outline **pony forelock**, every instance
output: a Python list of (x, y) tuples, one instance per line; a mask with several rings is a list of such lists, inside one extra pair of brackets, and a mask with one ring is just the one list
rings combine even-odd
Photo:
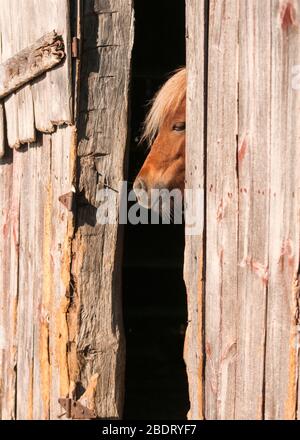
[(152, 144), (160, 128), (167, 117), (171, 117), (176, 113), (186, 96), (186, 68), (181, 68), (175, 72), (165, 84), (161, 88), (157, 93), (152, 102), (150, 110), (145, 120), (143, 133), (141, 141), (147, 141), (150, 146)]

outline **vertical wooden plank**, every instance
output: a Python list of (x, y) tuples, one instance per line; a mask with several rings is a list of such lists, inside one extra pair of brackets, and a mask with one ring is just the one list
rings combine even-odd
[[(1, 43), (0, 50), (1, 48), (1, 56), (0, 61), (3, 62), (13, 54), (13, 31), (11, 17), (11, 10), (9, 6), (10, 2), (8, 0), (4, 0), (0, 9), (0, 21)], [(7, 134), (8, 144), (11, 146), (19, 146), (18, 123), (16, 103), (16, 98), (14, 93), (13, 95), (5, 100), (5, 108), (8, 115), (6, 122), (7, 122)]]
[(11, 158), (5, 165), (1, 164), (1, 230), (1, 266), (3, 269), (3, 275), (1, 278), (1, 313), (2, 339), (2, 358), (1, 395), (2, 419), (14, 419), (16, 416), (16, 384), (18, 372), (17, 367), (17, 360), (18, 352), (17, 340), (18, 294), (19, 280), (18, 276), (19, 272), (19, 235), (20, 222), (19, 222), (22, 163), (19, 156), (15, 156), (12, 165)]
[[(77, 226), (73, 247), (74, 257), (72, 268), (75, 289), (72, 308), (80, 309), (81, 320), (76, 339), (70, 343), (70, 353), (74, 352), (79, 364), (79, 372), (73, 371), (70, 377), (73, 382), (80, 382), (85, 389), (92, 386), (92, 401), (88, 404), (95, 407), (98, 417), (121, 417), (124, 393), (124, 373), (125, 353), (120, 284), (122, 251), (121, 244), (121, 231), (118, 225), (105, 225), (97, 224), (96, 212), (99, 205), (97, 201), (97, 184), (102, 185), (105, 181), (111, 188), (118, 188), (119, 184), (124, 178), (124, 165), (127, 141), (128, 109), (128, 100), (131, 54), (133, 42), (133, 0), (104, 1), (88, 0), (85, 4), (84, 34), (92, 33), (83, 43), (79, 132), (79, 189), (81, 196), (78, 201)], [(107, 20), (111, 22), (110, 30), (114, 44), (104, 47), (97, 47), (98, 36), (104, 30), (99, 26), (91, 27), (89, 23), (94, 22), (98, 14), (106, 14)], [(111, 115), (110, 121), (106, 115)]]
[[(53, 354), (51, 343), (51, 325), (54, 313), (53, 305), (55, 292), (54, 288), (55, 280), (53, 271), (54, 263), (52, 252), (52, 247), (55, 243), (53, 236), (53, 228), (52, 221), (53, 199), (52, 174), (53, 174), (51, 159), (52, 159), (52, 138), (49, 136), (47, 140), (49, 141), (49, 171), (45, 180), (45, 191), (42, 209), (43, 226), (42, 245), (42, 261), (41, 261), (43, 276), (39, 307), (40, 312), (39, 321), (39, 336), (36, 362), (38, 362), (40, 371), (40, 383), (43, 412), (41, 416), (45, 419), (50, 419), (51, 392), (52, 380), (51, 374)], [(59, 220), (54, 217), (55, 223)]]
[(34, 35), (36, 39), (48, 32), (56, 29), (57, 33), (62, 35), (65, 43), (66, 58), (63, 64), (56, 69), (49, 71), (43, 78), (32, 85), (32, 90), (34, 102), (35, 121), (36, 129), (45, 132), (54, 132), (54, 125), (59, 125), (65, 123), (72, 123), (73, 118), (72, 111), (72, 86), (71, 63), (71, 54), (70, 15), (70, 7), (69, 0), (50, 0), (46, 2), (43, 0), (30, 0), (33, 17), (30, 21), (35, 23)]
[(239, 221), (238, 280), (238, 335), (237, 344), (238, 350), (237, 365), (235, 419), (262, 419), (264, 408), (264, 373), (266, 322), (266, 300), (268, 280), (269, 177), (270, 139), (270, 127), (271, 73), (270, 69), (271, 55), (271, 1), (252, 0), (251, 2), (239, 2), (240, 10), (239, 39), (239, 125), (238, 148)]
[[(49, 244), (45, 237), (49, 237), (48, 231), (49, 227), (49, 223), (46, 219), (48, 196), (51, 167), (51, 135), (43, 135), (38, 138), (36, 143), (31, 145), (32, 153), (35, 157), (35, 177), (33, 183), (35, 214), (33, 221), (33, 228), (35, 235), (39, 240), (35, 240), (34, 245), (33, 269), (35, 273), (31, 294), (34, 298), (35, 312), (33, 335), (32, 334), (34, 351), (33, 364), (33, 373), (32, 396), (33, 406), (32, 413), (33, 419), (40, 419), (45, 420), (50, 418), (49, 400), (50, 378), (48, 366), (50, 359), (42, 353), (46, 352), (48, 346), (47, 327), (49, 320), (49, 316), (45, 307), (45, 295), (47, 274), (45, 274), (45, 270), (51, 262), (48, 248)], [(52, 285), (48, 294), (53, 295)], [(57, 221), (53, 217), (53, 224)]]
[(5, 129), (4, 116), (5, 118), (4, 112), (4, 108), (3, 103), (0, 103), (0, 159), (4, 156), (5, 152), (6, 141)]
[[(9, 154), (0, 163), (0, 261), (2, 269), (0, 277), (0, 417), (4, 419), (56, 419), (61, 412), (57, 398), (68, 396), (70, 391), (68, 350), (69, 344), (69, 329), (67, 319), (71, 317), (70, 302), (71, 239), (73, 235), (73, 215), (59, 201), (60, 196), (71, 191), (74, 178), (75, 150), (76, 142), (74, 126), (58, 129), (56, 134), (39, 136), (35, 144)], [(1, 51), (1, 58), (10, 56), (9, 52), (13, 44), (16, 51), (27, 45), (26, 38), (30, 39), (38, 29), (31, 24), (34, 20), (29, 1), (23, 0), (17, 5), (15, 1), (1, 10), (1, 42), (6, 51)], [(27, 86), (6, 101), (6, 111), (10, 110), (7, 130), (11, 145), (18, 145), (20, 140), (25, 138), (25, 129), (32, 121), (30, 113), (34, 105), (28, 106)], [(62, 119), (53, 116), (53, 121), (60, 123), (71, 108), (71, 84), (68, 58), (65, 68), (69, 72), (67, 76), (49, 79), (47, 103), (53, 115), (61, 111)], [(68, 2), (53, 2), (43, 20), (54, 23), (69, 36)], [(18, 5), (20, 9), (14, 16), (19, 33), (13, 32), (11, 17)], [(40, 109), (44, 121), (50, 121), (46, 106)], [(51, 11), (61, 18), (56, 21), (51, 15)], [(56, 88), (61, 89), (61, 94), (54, 96)], [(25, 33), (29, 22), (32, 32)], [(38, 20), (41, 10), (35, 12)], [(53, 97), (55, 105), (50, 104)], [(65, 40), (69, 46), (67, 36)]]
[(73, 234), (73, 225), (72, 214), (58, 201), (61, 195), (70, 192), (72, 188), (74, 153), (71, 148), (74, 143), (74, 127), (59, 129), (53, 136), (45, 135), (25, 152), (18, 153), (22, 164), (22, 191), (20, 197), (20, 239), (18, 313), (18, 351), (17, 370), (23, 373), (17, 375), (17, 419), (56, 419), (62, 411), (58, 403), (59, 397), (66, 397), (69, 393), (69, 369), (67, 356), (68, 340), (67, 315), (70, 298), (70, 241)]
[(37, 237), (34, 228), (35, 205), (33, 204), (34, 200), (34, 175), (36, 171), (34, 161), (34, 157), (30, 151), (24, 152), (17, 152), (16, 150), (15, 154), (22, 164), (22, 182), (20, 196), (20, 235), (19, 258), (19, 271), (18, 275), (19, 281), (18, 295), (17, 342), (18, 349), (17, 366), (17, 380), (16, 386), (17, 396), (16, 404), (17, 412), (16, 419), (21, 420), (32, 419), (32, 406), (33, 402), (32, 397), (33, 373), (33, 350), (34, 300), (32, 285), (35, 274), (33, 269), (34, 251), (34, 243)]
[[(51, 285), (44, 288), (45, 280), (52, 272), (50, 267), (46, 274), (42, 262), (46, 261), (47, 269), (51, 264), (51, 257), (48, 251), (49, 241), (46, 240), (44, 233), (44, 209), (40, 210), (37, 197), (39, 180), (38, 176), (42, 171), (46, 184), (49, 180), (51, 164), (50, 150), (46, 144), (39, 143), (25, 151), (15, 152), (22, 164), (22, 176), (20, 200), (20, 237), (19, 260), (18, 323), (17, 331), (18, 335), (18, 349), (17, 372), (23, 372), (17, 375), (17, 381), (16, 385), (17, 399), (16, 405), (17, 411), (17, 419), (32, 419), (38, 412), (38, 408), (42, 407), (42, 411), (39, 413), (38, 418), (49, 419), (49, 405), (45, 404), (45, 391), (48, 384), (45, 379), (49, 376), (48, 362), (43, 361), (49, 357), (48, 340), (48, 334), (43, 330), (48, 328), (50, 314), (44, 296), (48, 298), (52, 295)], [(39, 378), (40, 402), (36, 402), (34, 392), (36, 391), (34, 384), (36, 374)], [(45, 205), (47, 200), (47, 183), (42, 196)], [(39, 160), (40, 153), (47, 165), (43, 167)], [(38, 345), (35, 345), (35, 337), (36, 333), (39, 337)], [(43, 229), (37, 227), (37, 223), (43, 224)], [(39, 358), (39, 362), (36, 366), (34, 358)], [(43, 256), (43, 251), (46, 247), (46, 257)], [(46, 352), (42, 351), (45, 344), (47, 347)], [(38, 249), (42, 248), (42, 254)], [(40, 278), (41, 282), (36, 284)], [(41, 351), (43, 355), (41, 360)]]
[(297, 385), (299, 378), (299, 302), (299, 290), (296, 286), (299, 281), (299, 244), (300, 230), (299, 214), (300, 162), (299, 147), (300, 125), (300, 95), (298, 90), (293, 89), (292, 80), (293, 66), (300, 64), (300, 32), (299, 23), (300, 0), (293, 0), (286, 2), (276, 0), (272, 1), (272, 83), (271, 148), (270, 171), (271, 193), (270, 204), (269, 259), (270, 275), (268, 293), (268, 323), (266, 365), (266, 387), (265, 418), (270, 419), (292, 419), (296, 418), (297, 398)]
[(238, 189), (236, 167), (237, 106), (238, 86), (238, 55), (237, 51), (238, 29), (238, 1), (211, 0), (210, 4), (209, 25), (209, 50), (207, 128), (207, 174), (206, 265), (205, 328), (206, 363), (205, 368), (205, 415), (207, 419), (229, 419), (234, 418), (237, 345), (237, 266), (238, 220)]
[[(299, 410), (299, 305), (300, 301), (299, 262), (300, 225), (299, 216), (300, 185), (298, 148), (300, 133), (299, 114), (300, 96), (295, 77), (300, 65), (299, 37), (299, 0), (282, 1), (276, 0), (244, 2), (214, 0), (210, 2), (207, 128), (207, 179), (205, 319), (205, 418), (268, 419), (295, 419)], [(192, 169), (188, 162), (191, 147), (188, 140), (192, 133), (188, 122), (187, 145), (187, 180)], [(195, 355), (199, 349), (190, 342), (187, 348)], [(191, 250), (187, 241), (186, 262)], [(193, 401), (196, 390), (195, 385), (190, 392)], [(193, 63), (188, 56), (188, 64), (192, 70)], [(192, 89), (190, 73), (188, 89)], [(195, 63), (199, 69), (200, 64), (195, 56)], [(188, 114), (188, 121), (195, 117)], [(189, 280), (194, 278), (187, 271)]]
[(36, 137), (35, 128), (44, 132), (54, 132), (54, 126), (66, 123), (72, 123), (73, 118), (72, 111), (72, 94), (70, 22), (69, 0), (51, 0), (46, 2), (41, 0), (3, 0), (0, 15), (0, 25), (2, 40), (2, 62), (34, 42), (46, 33), (55, 30), (62, 35), (65, 43), (66, 58), (59, 68), (50, 71), (31, 85), (27, 85), (6, 99), (5, 104), (7, 119), (8, 142), (11, 147), (19, 147), (21, 143), (34, 142)]
[[(206, 59), (204, 51), (205, 35), (205, 0), (187, 0), (186, 5), (187, 55), (187, 84), (187, 126), (186, 149), (186, 188), (196, 190), (200, 189), (204, 190), (204, 162), (205, 158), (204, 151), (205, 134), (204, 121), (204, 107), (205, 103), (204, 94), (205, 65)], [(203, 386), (204, 382), (203, 371), (203, 281), (203, 230), (197, 235), (186, 235), (184, 275), (187, 290), (188, 308), (188, 321), (184, 349), (184, 357), (186, 364), (189, 386), (190, 410), (188, 415), (189, 419), (200, 419), (204, 417), (203, 409), (204, 393)], [(185, 207), (195, 213), (195, 205)], [(204, 218), (204, 206), (202, 206), (202, 215)]]
[(6, 119), (7, 135), (8, 144), (12, 148), (19, 148), (20, 146), (19, 130), (18, 117), (17, 102), (17, 98), (15, 94), (13, 94), (4, 101), (5, 105), (5, 114), (8, 115)]
[(74, 233), (73, 214), (59, 200), (60, 196), (73, 192), (72, 188), (74, 173), (76, 141), (75, 132), (75, 127), (58, 128), (51, 138), (51, 174), (50, 183), (51, 187), (50, 204), (51, 208), (49, 213), (51, 240), (49, 252), (51, 256), (51, 288), (52, 294), (50, 299), (51, 309), (49, 323), (49, 349), (51, 354), (50, 369), (50, 419), (57, 419), (62, 410), (57, 400), (61, 397), (68, 397), (70, 390), (70, 375), (72, 371), (75, 376), (77, 372), (77, 363), (70, 358), (68, 351), (77, 330), (77, 322), (72, 320), (73, 313), (71, 294), (71, 241)]
[[(35, 28), (31, 24), (29, 28), (28, 25), (31, 21), (31, 11), (26, 0), (12, 0), (10, 1), (4, 0), (0, 14), (0, 24), (3, 31), (3, 39), (2, 44), (3, 50), (2, 61), (10, 57), (26, 47), (31, 43), (31, 30)], [(17, 92), (13, 94), (5, 100), (8, 137), (8, 142), (11, 147), (19, 147), (21, 143), (31, 142), (35, 140), (34, 112), (32, 94), (29, 84)]]
[[(36, 27), (32, 25), (32, 10), (27, 0), (13, 0), (9, 6), (12, 15), (11, 18), (14, 28), (13, 29), (13, 35), (14, 37), (12, 41), (13, 55), (28, 46), (33, 42), (32, 33)], [(26, 85), (20, 90), (16, 94), (18, 118), (18, 134), (20, 143), (25, 144), (29, 142), (34, 142), (36, 138), (34, 114), (33, 98), (30, 85)]]
[[(0, 375), (0, 419), (13, 419), (15, 415), (15, 382), (16, 378), (15, 371), (15, 348), (13, 335), (14, 331), (10, 324), (10, 319), (13, 318), (12, 311), (14, 308), (14, 298), (10, 296), (10, 283), (11, 273), (10, 262), (15, 260), (15, 249), (10, 246), (13, 239), (12, 226), (10, 222), (12, 215), (12, 198), (13, 192), (12, 183), (13, 167), (11, 157), (8, 161), (0, 160), (0, 183), (1, 187), (0, 198), (0, 232), (1, 236), (0, 245), (0, 261), (2, 270), (0, 272)], [(13, 328), (16, 324), (16, 321), (12, 321)]]

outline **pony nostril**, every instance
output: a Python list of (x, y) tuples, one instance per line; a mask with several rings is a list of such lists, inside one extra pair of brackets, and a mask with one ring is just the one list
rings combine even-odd
[(148, 193), (148, 189), (146, 184), (144, 180), (140, 178), (139, 178), (134, 182), (133, 189), (135, 193), (139, 204), (144, 207), (147, 208), (149, 208), (150, 207), (149, 202), (150, 204)]
[(147, 187), (144, 181), (145, 180), (138, 178), (140, 179), (136, 179), (136, 181), (134, 183), (133, 188), (136, 193), (136, 194), (142, 191), (147, 191)]

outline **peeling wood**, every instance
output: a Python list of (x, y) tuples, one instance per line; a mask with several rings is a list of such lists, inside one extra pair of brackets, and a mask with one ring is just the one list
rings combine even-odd
[(64, 48), (64, 43), (62, 37), (58, 35), (54, 30), (42, 37), (35, 43), (29, 47), (24, 49), (12, 57), (8, 59), (0, 65), (0, 99), (2, 99), (24, 85), (52, 68), (61, 62), (65, 55)]
[(49, 13), (49, 4), (43, 0), (34, 0), (35, 7), (34, 8), (36, 27), (36, 32), (44, 33), (44, 29), (56, 29), (57, 33), (63, 36), (65, 47), (66, 57), (62, 64), (58, 69), (53, 69), (46, 73), (46, 77), (34, 83), (31, 87), (34, 101), (35, 122), (37, 130), (44, 132), (54, 132), (54, 125), (72, 124), (73, 120), (73, 115), (72, 104), (73, 100), (72, 95), (72, 83), (71, 64), (72, 60), (71, 53), (70, 16), (70, 2), (67, 0), (55, 0), (52, 8), (50, 8), (51, 13)]
[[(34, 75), (43, 70), (44, 61), (50, 61), (50, 64), (60, 60), (59, 68), (51, 68), (5, 98), (6, 126), (8, 144), (12, 147), (18, 147), (29, 142), (36, 142), (36, 129), (43, 132), (50, 133), (54, 132), (56, 125), (73, 123), (72, 102), (71, 53), (69, 4), (68, 0), (55, 0), (49, 10), (49, 4), (42, 0), (2, 0), (0, 14), (0, 31), (1, 37), (0, 62), (4, 65), (10, 65), (15, 56), (35, 44), (42, 35), (53, 35), (52, 52), (43, 51), (43, 57), (35, 58), (32, 62)], [(31, 71), (28, 64), (24, 63), (22, 69), (22, 75), (29, 75), (27, 79), (31, 80)], [(63, 41), (65, 56), (62, 61), (63, 54), (60, 48), (56, 47), (59, 41)], [(57, 31), (60, 40), (56, 40), (53, 29)], [(20, 78), (19, 72), (14, 78), (18, 83)]]
[(72, 212), (68, 212), (59, 201), (60, 195), (71, 191), (74, 184), (75, 153), (76, 131), (75, 127), (64, 127), (57, 130), (51, 137), (52, 143), (51, 156), (52, 218), (57, 220), (51, 224), (53, 237), (51, 245), (51, 254), (53, 274), (53, 289), (50, 345), (52, 354), (51, 367), (51, 385), (50, 394), (51, 398), (50, 413), (50, 419), (56, 419), (59, 414), (58, 397), (67, 396), (69, 392), (73, 365), (69, 361), (69, 347), (72, 336), (69, 324), (70, 305), (72, 301), (71, 270), (72, 246), (72, 240), (74, 232), (74, 218)]
[(84, 393), (79, 400), (80, 403), (91, 411), (95, 412), (97, 404), (96, 405), (97, 392), (97, 388), (99, 377), (99, 373), (95, 373), (91, 378)]
[(46, 195), (45, 196), (44, 214), (43, 259), (43, 279), (42, 294), (40, 306), (40, 345), (39, 349), (40, 357), (41, 385), (42, 390), (43, 412), (43, 417), (45, 420), (50, 418), (50, 382), (51, 378), (50, 373), (51, 369), (50, 348), (50, 327), (49, 325), (52, 314), (51, 299), (52, 295), (53, 281), (52, 275), (53, 271), (51, 254), (52, 228), (52, 190), (51, 183), (48, 182)]

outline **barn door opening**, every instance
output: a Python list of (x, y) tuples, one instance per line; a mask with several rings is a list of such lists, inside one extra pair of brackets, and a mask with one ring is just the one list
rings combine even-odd
[[(183, 358), (183, 344), (187, 317), (185, 288), (183, 278), (184, 230), (183, 225), (127, 225), (125, 232), (125, 247), (123, 278), (124, 315), (127, 344), (126, 376), (125, 387), (125, 418), (155, 419), (153, 418), (181, 419), (185, 418), (188, 410), (188, 390), (186, 374)], [(133, 56), (131, 98), (131, 109), (132, 121), (128, 180), (132, 183), (147, 155), (146, 147), (138, 146), (142, 123), (146, 112), (146, 104), (167, 78), (168, 73), (185, 64), (185, 0), (153, 0), (146, 2), (135, 1), (135, 42)]]

